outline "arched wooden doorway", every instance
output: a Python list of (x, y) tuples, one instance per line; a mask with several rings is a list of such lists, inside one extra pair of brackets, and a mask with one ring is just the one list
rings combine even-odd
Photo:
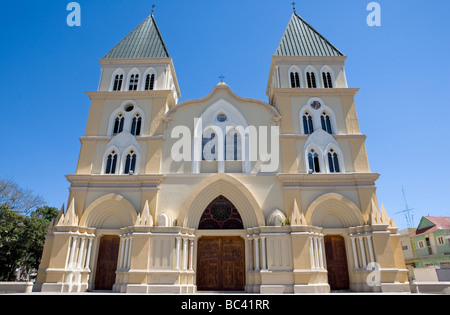
[[(245, 291), (245, 243), (244, 239), (238, 236), (221, 236), (220, 235), (214, 236), (206, 236), (199, 239), (198, 244), (197, 275), (197, 290), (202, 291)], [(223, 196), (219, 196), (207, 207), (202, 216), (199, 225), (199, 230), (224, 230), (243, 229), (244, 227), (240, 214), (231, 202)]]
[(328, 280), (331, 290), (349, 290), (349, 277), (347, 259), (345, 244), (345, 241), (343, 237), (338, 235), (330, 235), (325, 237), (325, 246), (326, 258), (328, 274)]
[(120, 238), (117, 236), (103, 236), (100, 241), (99, 251), (97, 265), (95, 281), (95, 290), (112, 290), (116, 280), (116, 273), (119, 250)]

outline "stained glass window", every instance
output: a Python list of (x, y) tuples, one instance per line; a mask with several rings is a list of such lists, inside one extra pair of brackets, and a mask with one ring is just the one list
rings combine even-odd
[(199, 226), (199, 230), (231, 229), (243, 229), (244, 227), (242, 219), (237, 209), (228, 199), (223, 196), (219, 196), (207, 207), (202, 216), (200, 220)]

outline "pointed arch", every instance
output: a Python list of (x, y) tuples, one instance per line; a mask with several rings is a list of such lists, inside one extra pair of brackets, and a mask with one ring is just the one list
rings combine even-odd
[(123, 196), (115, 194), (109, 194), (99, 198), (93, 202), (87, 207), (82, 216), (79, 223), (80, 227), (101, 228), (111, 228), (118, 229), (126, 227), (133, 226), (137, 218), (137, 213), (133, 205)]
[(141, 73), (139, 69), (137, 68), (133, 68), (128, 74), (127, 82), (126, 91), (138, 91), (139, 89), (139, 85), (141, 78)]
[(111, 79), (110, 88), (109, 90), (112, 91), (123, 91), (124, 83), (124, 77), (125, 73), (123, 69), (124, 68), (117, 68), (112, 75)]
[(290, 67), (288, 72), (289, 74), (290, 89), (291, 88), (301, 88), (302, 84), (301, 76), (301, 72), (299, 68), (296, 66), (294, 65)]
[(321, 129), (319, 129), (309, 136), (305, 144), (304, 149), (305, 169), (308, 170), (310, 169), (310, 159), (309, 155), (313, 149), (318, 155), (318, 161), (320, 168), (320, 173), (335, 173), (334, 171), (332, 172), (328, 164), (328, 154), (332, 150), (336, 153), (338, 157), (339, 173), (345, 173), (344, 155), (343, 154), (339, 144), (332, 135)]
[(328, 65), (324, 65), (321, 69), (320, 71), (321, 75), (320, 79), (323, 88), (333, 88), (336, 86), (335, 83), (335, 77), (333, 69), (329, 66)]
[[(192, 162), (192, 167), (193, 173), (201, 173), (201, 160), (203, 160), (203, 148), (206, 143), (204, 137), (205, 131), (213, 129), (216, 136), (215, 140), (216, 144), (216, 160), (218, 160), (218, 172), (224, 172), (225, 168), (224, 163), (226, 159), (225, 154), (225, 149), (226, 137), (230, 130), (234, 130), (240, 138), (240, 148), (242, 160), (242, 170), (246, 172), (250, 172), (250, 165), (251, 156), (246, 152), (250, 152), (250, 137), (247, 138), (243, 130), (247, 130), (248, 124), (246, 119), (239, 109), (229, 102), (223, 99), (220, 99), (205, 110), (197, 121), (194, 130), (194, 138), (192, 150), (193, 157)], [(202, 157), (202, 159), (195, 158)], [(211, 138), (208, 142), (212, 140)]]
[(193, 228), (197, 229), (202, 215), (210, 203), (218, 197), (223, 196), (229, 200), (234, 205), (241, 215), (244, 227), (247, 228), (261, 226), (265, 226), (265, 220), (260, 206), (255, 198), (248, 188), (235, 178), (228, 174), (221, 173), (210, 176), (198, 185), (186, 200), (181, 210), (177, 221), (185, 227)]
[(153, 67), (149, 67), (144, 73), (142, 80), (142, 86), (141, 90), (144, 91), (148, 91), (157, 89), (156, 88), (157, 72)]
[(306, 222), (310, 225), (326, 228), (346, 228), (350, 227), (363, 226), (365, 221), (360, 209), (350, 200), (339, 194), (333, 193), (328, 193), (318, 198), (313, 202), (311, 204), (306, 212), (305, 216)]

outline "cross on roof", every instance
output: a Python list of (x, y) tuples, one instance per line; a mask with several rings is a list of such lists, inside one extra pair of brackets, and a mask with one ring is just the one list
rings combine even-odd
[(224, 75), (220, 75), (219, 78), (221, 81), (221, 83), (224, 83), (225, 76)]

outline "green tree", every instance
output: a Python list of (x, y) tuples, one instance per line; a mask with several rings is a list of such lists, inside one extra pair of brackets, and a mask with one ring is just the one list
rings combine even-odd
[(15, 277), (15, 271), (18, 267), (22, 273), (26, 273), (33, 269), (38, 269), (44, 245), (46, 233), (51, 220), (57, 216), (59, 212), (57, 208), (47, 207), (40, 207), (33, 211), (29, 216), (25, 216), (9, 209), (8, 205), (0, 205), (0, 280), (7, 281), (12, 281)]

